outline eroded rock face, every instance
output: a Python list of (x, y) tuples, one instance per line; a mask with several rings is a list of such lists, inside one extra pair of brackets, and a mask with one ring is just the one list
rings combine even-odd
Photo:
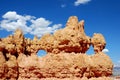
[[(0, 39), (0, 79), (5, 80), (54, 80), (69, 80), (80, 80), (78, 79), (84, 80), (88, 80), (88, 78), (92, 78), (89, 80), (97, 80), (96, 76), (97, 77), (101, 77), (97, 79), (99, 80), (103, 80), (104, 79), (108, 80), (112, 79), (106, 77), (112, 75), (112, 72), (113, 64), (110, 58), (104, 53), (102, 51), (105, 47), (106, 43), (104, 38), (102, 34), (97, 34), (99, 33), (94, 34), (92, 38), (91, 38), (85, 34), (84, 29), (84, 20), (78, 22), (77, 16), (73, 16), (68, 19), (68, 20), (65, 28), (61, 29), (57, 31), (52, 35), (51, 34), (47, 34), (43, 36), (39, 39), (35, 36), (33, 40), (25, 38), (21, 30), (16, 30), (15, 34), (11, 35), (6, 38), (4, 38)], [(89, 48), (92, 43), (92, 45), (96, 54), (92, 55), (87, 55), (86, 52)], [(40, 50), (44, 50), (48, 53), (46, 55), (42, 57), (38, 57), (36, 53)], [(107, 76), (103, 78), (102, 79), (103, 76)]]
[(91, 42), (93, 46), (95, 53), (97, 53), (102, 52), (102, 51), (105, 47), (106, 46), (106, 42), (102, 34), (94, 33), (93, 38), (92, 36)]
[(83, 20), (79, 22), (78, 21), (77, 17), (73, 16), (68, 19), (70, 20), (68, 20), (65, 28), (57, 31), (52, 35), (48, 34), (49, 35), (45, 35), (40, 39), (40, 43), (42, 44), (43, 49), (44, 49), (48, 52), (56, 53), (65, 52), (72, 53), (70, 52), (81, 53), (85, 53), (89, 48), (91, 44), (90, 39), (90, 38), (88, 35), (87, 37), (84, 31), (84, 22)]

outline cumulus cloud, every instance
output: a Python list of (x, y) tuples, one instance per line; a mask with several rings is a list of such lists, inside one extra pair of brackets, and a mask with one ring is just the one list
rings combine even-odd
[(32, 24), (30, 27), (32, 28), (32, 31), (30, 33), (34, 35), (41, 36), (44, 34), (48, 33), (52, 33), (58, 29), (63, 25), (59, 24), (55, 24), (51, 26), (53, 27), (48, 26), (52, 24), (52, 22), (48, 20), (47, 20), (44, 18), (39, 18), (35, 20), (31, 20)]
[(6, 13), (2, 16), (3, 20), (0, 21), (0, 28), (3, 29), (7, 30), (8, 31), (14, 31), (19, 28), (20, 29), (25, 33), (27, 33), (38, 36), (39, 37), (41, 37), (43, 34), (48, 33), (52, 33), (58, 29), (61, 28), (62, 24), (53, 24), (52, 21), (50, 21), (42, 17), (38, 18), (35, 17), (30, 15), (20, 15), (18, 14), (14, 11), (10, 11)]
[(108, 49), (104, 49), (103, 48), (102, 52), (106, 53), (110, 51)]
[(78, 0), (73, 3), (75, 4), (73, 5), (78, 6), (82, 4), (85, 4), (91, 1), (92, 0)]
[(2, 16), (3, 18), (7, 19), (11, 19), (12, 20), (17, 19), (21, 17), (20, 15), (17, 15), (17, 13), (13, 11), (14, 12), (10, 11), (8, 12)]

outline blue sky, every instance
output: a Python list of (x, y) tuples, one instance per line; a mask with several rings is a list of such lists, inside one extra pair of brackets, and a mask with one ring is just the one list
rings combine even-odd
[[(120, 31), (120, 0), (10, 0), (0, 0), (0, 38), (2, 38), (8, 36), (8, 35), (13, 33), (15, 29), (19, 27), (20, 28), (24, 31), (25, 35), (25, 37), (30, 38), (32, 39), (34, 35), (41, 36), (45, 33), (52, 33), (56, 30), (64, 27), (67, 20), (70, 16), (77, 16), (79, 19), (80, 20), (84, 19), (85, 21), (85, 31), (88, 36), (92, 37), (93, 33), (102, 33), (104, 36), (106, 40), (107, 44), (106, 49), (108, 49), (108, 51), (106, 52), (111, 58), (116, 65), (120, 65), (120, 46), (119, 48), (120, 42), (120, 35), (119, 37)], [(93, 53), (93, 51), (92, 49), (87, 52), (89, 53)]]

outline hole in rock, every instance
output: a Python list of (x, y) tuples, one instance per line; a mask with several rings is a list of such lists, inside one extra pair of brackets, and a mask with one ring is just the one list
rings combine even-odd
[(38, 56), (41, 57), (45, 56), (47, 53), (45, 50), (39, 50), (37, 53)]
[(89, 55), (90, 55), (94, 54), (94, 50), (92, 45), (91, 45), (87, 52), (85, 53)]

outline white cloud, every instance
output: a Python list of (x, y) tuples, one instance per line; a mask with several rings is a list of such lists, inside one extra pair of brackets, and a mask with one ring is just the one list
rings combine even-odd
[(61, 24), (52, 24), (52, 21), (46, 20), (45, 18), (41, 17), (42, 18), (37, 18), (33, 16), (29, 15), (20, 15), (18, 14), (14, 11), (10, 11), (6, 13), (2, 16), (3, 18), (4, 19), (0, 21), (0, 28), (3, 29), (7, 30), (8, 31), (14, 31), (18, 28), (19, 28), (25, 33), (29, 33), (33, 35), (35, 35), (39, 37), (41, 37), (43, 34), (48, 33), (52, 33), (58, 29), (63, 25)]
[(1, 20), (0, 23), (0, 27), (7, 30), (8, 31), (14, 31), (18, 28), (22, 29), (24, 33), (30, 32), (31, 30), (31, 28), (27, 26), (27, 21), (31, 21), (29, 20), (34, 19), (34, 17), (29, 15), (24, 16), (20, 15), (19, 15), (14, 11), (10, 11), (6, 13), (2, 16), (3, 18), (2, 22)]
[(73, 3), (75, 4), (73, 5), (78, 6), (82, 4), (85, 4), (91, 1), (92, 0), (78, 0)]
[(104, 49), (103, 48), (102, 52), (106, 53), (110, 51), (108, 49)]
[(10, 11), (8, 12), (2, 16), (2, 17), (6, 19), (15, 20), (21, 17), (20, 15), (16, 15), (18, 14), (14, 11)]
[(45, 27), (49, 26), (52, 22), (48, 20), (47, 20), (44, 18), (37, 18), (39, 19), (31, 20), (32, 24), (31, 27), (36, 28), (41, 27)]

